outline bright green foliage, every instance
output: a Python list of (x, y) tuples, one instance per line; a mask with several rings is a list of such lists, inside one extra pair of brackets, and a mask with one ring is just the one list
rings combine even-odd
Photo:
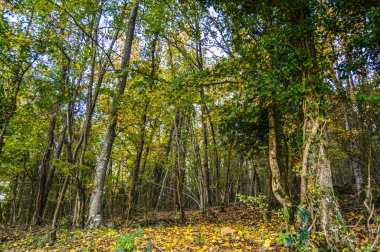
[(269, 204), (267, 197), (265, 195), (251, 196), (247, 196), (240, 194), (238, 194), (237, 197), (239, 200), (241, 202), (248, 206), (249, 208), (254, 209), (255, 209), (261, 212), (262, 216), (262, 217), (266, 222), (268, 218)]
[(119, 240), (119, 247), (118, 247), (113, 251), (117, 252), (128, 251), (133, 251), (135, 247), (135, 239), (140, 236), (143, 235), (143, 230), (139, 230), (138, 232), (131, 233), (124, 235), (120, 235)]

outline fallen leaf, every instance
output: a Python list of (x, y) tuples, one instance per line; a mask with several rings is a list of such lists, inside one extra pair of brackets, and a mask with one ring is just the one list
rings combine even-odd
[(237, 230), (227, 227), (222, 227), (221, 230), (221, 234), (224, 235), (235, 233), (237, 232)]

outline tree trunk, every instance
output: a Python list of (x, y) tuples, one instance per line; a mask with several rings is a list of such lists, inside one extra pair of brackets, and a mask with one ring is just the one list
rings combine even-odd
[(182, 164), (181, 159), (182, 155), (181, 154), (181, 141), (182, 119), (180, 116), (180, 112), (177, 111), (175, 115), (175, 131), (176, 135), (175, 139), (176, 143), (176, 159), (175, 164), (176, 186), (176, 196), (179, 210), (180, 214), (180, 222), (182, 223), (186, 222), (185, 221), (184, 200), (183, 189), (184, 169), (181, 164)]
[[(350, 158), (350, 165), (354, 175), (357, 195), (357, 199), (360, 200), (362, 194), (364, 182), (364, 176), (361, 165), (361, 158), (355, 155), (355, 153), (359, 149), (358, 144), (359, 146), (360, 141), (359, 137), (352, 134), (352, 130), (355, 129), (355, 121), (358, 121), (357, 110), (358, 112), (358, 107), (355, 100), (351, 103), (347, 104), (346, 103), (342, 104), (342, 111), (344, 119), (345, 128), (348, 133), (349, 139), (348, 137), (347, 142)], [(348, 89), (348, 96), (351, 97), (355, 95), (351, 91), (351, 85), (353, 85), (350, 80), (352, 77), (350, 73), (349, 75), (347, 87)]]
[[(202, 129), (203, 151), (203, 172), (202, 170), (203, 178), (203, 194), (205, 198), (206, 207), (211, 204), (210, 180), (209, 164), (208, 155), (208, 144), (207, 121), (207, 107), (204, 100), (205, 96), (204, 91), (202, 87), (199, 93), (202, 101), (201, 108), (201, 119)], [(197, 66), (199, 71), (203, 71), (203, 55), (202, 48), (201, 33), (199, 21), (199, 17), (196, 17), (196, 21), (195, 24), (196, 28), (195, 32), (196, 40), (196, 56)], [(199, 14), (196, 10), (196, 16)]]
[(224, 190), (223, 200), (222, 209), (224, 212), (224, 208), (228, 206), (229, 200), (229, 195), (230, 177), (231, 163), (232, 149), (233, 145), (231, 142), (228, 149), (227, 159), (227, 163), (226, 176)]
[(64, 183), (60, 192), (56, 207), (54, 213), (51, 230), (50, 236), (50, 240), (49, 245), (50, 246), (54, 245), (56, 238), (56, 233), (57, 223), (59, 216), (59, 214), (66, 191), (70, 180), (70, 176), (66, 176), (64, 182)]
[(17, 191), (16, 189), (17, 193), (13, 195), (15, 196), (13, 203), (13, 225), (16, 225), (18, 221), (19, 217), (19, 208), (22, 195), (23, 191), (24, 191), (24, 187), (26, 176), (27, 175), (23, 172), (21, 175), (21, 183), (18, 190)]
[[(78, 163), (77, 156), (80, 148), (82, 148), (79, 160), (79, 164), (84, 165), (84, 158), (86, 151), (91, 130), (91, 123), (97, 100), (100, 88), (102, 85), (106, 70), (108, 60), (99, 63), (100, 72), (95, 86), (94, 88), (95, 67), (97, 55), (97, 51), (94, 50), (91, 61), (91, 70), (87, 92), (86, 107), (86, 118), (83, 126), (82, 127), (82, 132), (79, 140), (75, 148), (73, 155), (74, 160)], [(83, 186), (82, 170), (78, 169), (76, 173), (76, 197), (74, 207), (73, 221), (72, 222), (73, 226), (84, 226), (85, 222), (85, 190)], [(93, 18), (96, 19), (95, 25), (92, 29), (92, 32), (94, 40), (91, 41), (91, 46), (93, 49), (97, 48), (98, 36), (98, 30), (102, 15), (103, 5), (104, 1), (101, 1), (101, 5), (98, 16), (97, 18), (95, 12)], [(111, 51), (119, 33), (119, 29), (117, 29), (108, 50), (107, 54)], [(122, 13), (122, 17), (124, 17), (124, 10)]]
[(16, 176), (14, 180), (14, 182), (12, 186), (12, 224), (15, 225), (16, 223), (18, 208), (17, 205), (17, 200), (18, 188), (19, 176), (17, 173)]
[(375, 205), (372, 201), (373, 199), (372, 191), (373, 189), (371, 184), (372, 178), (371, 174), (372, 172), (372, 151), (371, 140), (370, 140), (368, 153), (367, 164), (367, 184), (365, 192), (366, 192), (366, 196), (364, 201), (363, 203), (366, 208), (368, 212), (367, 225), (367, 229), (371, 231), (371, 233), (373, 233), (373, 229), (371, 225), (372, 219), (377, 217), (376, 216)]
[(292, 216), (293, 209), (293, 205), (287, 192), (281, 182), (280, 168), (279, 167), (277, 153), (277, 145), (276, 124), (274, 106), (273, 101), (269, 106), (268, 110), (269, 114), (269, 147), (268, 156), (271, 173), (272, 178), (271, 180), (272, 190), (274, 195), (277, 200), (288, 213)]
[(61, 155), (64, 141), (66, 132), (66, 130), (67, 126), (66, 121), (61, 131), (58, 141), (57, 148), (55, 154), (54, 161), (53, 161), (46, 179), (45, 187), (44, 198), (47, 199), (49, 195), (52, 185), (55, 172), (55, 161), (56, 163), (59, 159)]
[(362, 194), (364, 181), (363, 173), (361, 167), (361, 165), (359, 159), (355, 157), (351, 157), (350, 160), (350, 165), (352, 169), (354, 176), (355, 180), (356, 194), (358, 199), (360, 199)]
[(142, 117), (140, 133), (140, 139), (138, 144), (134, 168), (133, 175), (131, 183), (131, 187), (129, 192), (128, 203), (127, 218), (129, 219), (135, 206), (137, 202), (137, 195), (136, 189), (138, 186), (140, 165), (144, 148), (145, 140), (145, 134), (146, 122), (147, 118), (145, 112)]
[[(349, 163), (354, 175), (355, 181), (356, 192), (357, 200), (359, 201), (362, 195), (364, 182), (364, 176), (362, 168), (363, 159), (354, 154), (359, 148), (360, 139), (351, 132), (356, 128), (356, 123), (359, 119), (358, 118), (357, 111), (359, 111), (357, 102), (351, 98), (356, 95), (351, 91), (354, 84), (352, 82), (352, 76), (350, 72), (347, 72), (348, 78), (347, 76), (346, 90), (345, 90), (341, 79), (336, 78), (334, 74), (332, 74), (334, 83), (337, 90), (337, 94), (343, 97), (349, 101), (339, 103), (340, 110), (343, 116), (341, 122), (345, 126), (345, 130), (348, 134), (348, 138), (345, 142), (347, 147), (350, 158)], [(346, 52), (346, 58), (350, 61), (352, 60), (349, 52)], [(330, 72), (334, 72), (333, 68)]]
[(257, 171), (257, 167), (254, 163), (254, 172), (253, 170), (254, 174), (253, 178), (254, 192), (254, 196), (257, 197), (260, 193), (261, 192), (260, 183), (259, 177)]
[[(142, 156), (144, 149), (146, 130), (147, 116), (146, 112), (148, 108), (149, 104), (149, 100), (145, 102), (144, 112), (142, 118), (140, 134), (140, 140), (138, 145), (134, 171), (131, 187), (129, 194), (128, 207), (127, 217), (129, 218), (134, 208), (138, 201), (138, 192), (139, 182), (140, 181), (139, 177), (139, 173)], [(155, 60), (156, 44), (158, 37), (158, 31), (154, 35), (151, 45), (151, 69), (149, 87), (150, 91), (152, 91), (154, 83), (155, 69)], [(146, 152), (148, 155), (148, 150)], [(146, 158), (145, 161), (146, 163)]]
[(215, 196), (216, 202), (221, 203), (220, 198), (221, 197), (220, 190), (220, 165), (218, 151), (216, 139), (215, 129), (212, 120), (211, 116), (208, 110), (207, 109), (207, 114), (209, 121), (212, 139), (213, 151), (214, 158), (214, 162), (216, 177), (216, 187)]
[(203, 178), (203, 188), (204, 192), (203, 192), (205, 199), (206, 207), (211, 204), (210, 183), (210, 178), (208, 155), (208, 141), (207, 132), (206, 113), (206, 105), (203, 105), (202, 108), (201, 118), (202, 126), (202, 130), (203, 150), (203, 172), (202, 170)]
[(90, 206), (88, 224), (91, 227), (98, 226), (103, 223), (101, 211), (102, 205), (102, 200), (106, 170), (109, 158), (110, 157), (113, 143), (116, 136), (115, 131), (117, 123), (118, 109), (120, 96), (124, 94), (127, 79), (128, 77), (128, 68), (131, 56), (132, 46), (133, 39), (138, 8), (138, 1), (136, 1), (132, 7), (127, 34), (127, 38), (124, 44), (124, 49), (121, 67), (121, 76), (117, 84), (115, 94), (113, 98), (110, 116), (108, 122), (100, 155), (97, 162), (94, 183), (95, 187), (92, 193)]
[[(160, 200), (163, 193), (163, 189), (165, 185), (166, 179), (169, 172), (169, 169), (166, 170), (164, 177), (162, 180), (162, 182), (160, 188), (158, 186), (161, 180), (160, 178), (161, 178), (162, 171), (158, 171), (154, 170), (158, 173), (155, 173), (155, 180), (156, 190), (153, 190), (154, 193), (152, 199), (152, 207), (155, 207), (155, 211), (159, 210), (158, 209)], [(165, 159), (163, 160), (168, 160), (172, 147), (172, 142), (174, 126), (169, 131), (169, 139), (167, 147), (166, 146)], [(157, 199), (155, 199), (156, 191), (158, 194), (158, 195)], [(167, 166), (163, 165), (162, 169), (163, 169)]]
[[(312, 218), (319, 215), (320, 220), (319, 225), (327, 236), (328, 231), (334, 217), (340, 215), (337, 203), (333, 193), (333, 189), (332, 178), (329, 160), (326, 147), (327, 143), (326, 124), (324, 120), (325, 117), (321, 107), (326, 101), (326, 95), (319, 93), (318, 89), (323, 85), (319, 79), (319, 66), (317, 62), (316, 48), (314, 39), (311, 33), (307, 33), (300, 38), (301, 46), (307, 53), (311, 66), (303, 66), (301, 80), (307, 91), (303, 104), (304, 121), (303, 128), (303, 144), (301, 170), (302, 171), (301, 180), (301, 203), (307, 204), (308, 209), (311, 213)], [(304, 24), (310, 16), (310, 11), (306, 5), (297, 15), (297, 21)], [(314, 209), (316, 201), (320, 201), (319, 209)]]
[(198, 187), (199, 196), (200, 202), (200, 209), (201, 213), (205, 213), (206, 211), (206, 201), (203, 187), (204, 187), (203, 181), (204, 183), (202, 168), (202, 163), (200, 149), (197, 138), (196, 138), (193, 133), (194, 150), (195, 154), (195, 163), (194, 167), (195, 167), (194, 171), (196, 175), (197, 178), (199, 178)]
[(40, 225), (42, 222), (42, 218), (43, 210), (45, 206), (46, 202), (45, 194), (45, 190), (47, 175), (47, 169), (49, 166), (50, 161), (54, 146), (54, 132), (56, 121), (56, 117), (55, 115), (51, 118), (48, 133), (48, 142), (42, 160), (39, 171), (39, 184), (38, 191), (35, 208), (35, 211), (33, 219), (33, 223), (36, 225)]

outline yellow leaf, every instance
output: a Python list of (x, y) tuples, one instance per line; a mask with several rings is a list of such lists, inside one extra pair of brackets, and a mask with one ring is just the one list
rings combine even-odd
[(177, 244), (178, 243), (178, 239), (175, 237), (172, 242), (173, 244)]
[(271, 243), (271, 240), (267, 239), (264, 241), (264, 247), (269, 247)]
[(226, 247), (230, 247), (230, 244), (227, 242), (223, 243), (222, 245)]

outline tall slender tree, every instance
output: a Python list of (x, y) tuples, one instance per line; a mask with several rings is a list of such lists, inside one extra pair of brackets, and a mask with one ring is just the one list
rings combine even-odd
[(100, 226), (103, 222), (101, 211), (102, 209), (102, 199), (107, 166), (112, 150), (112, 146), (116, 136), (116, 132), (115, 132), (117, 124), (118, 114), (120, 99), (125, 90), (128, 76), (128, 70), (131, 57), (133, 39), (135, 30), (139, 1), (134, 1), (131, 11), (126, 39), (124, 45), (120, 74), (116, 87), (115, 93), (112, 100), (111, 111), (109, 120), (107, 124), (105, 135), (99, 158), (98, 158), (94, 180), (95, 187), (91, 196), (91, 202), (89, 210), (89, 214), (88, 225), (93, 226)]

